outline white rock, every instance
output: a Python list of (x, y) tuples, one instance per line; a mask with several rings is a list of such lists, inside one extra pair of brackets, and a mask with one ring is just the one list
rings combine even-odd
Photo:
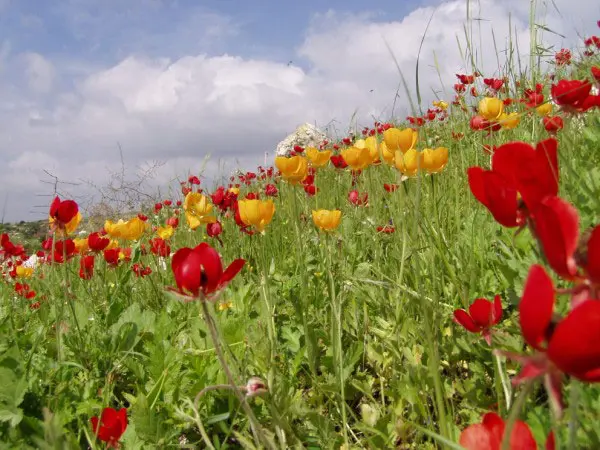
[(277, 145), (276, 154), (278, 156), (288, 156), (293, 150), (294, 146), (298, 145), (304, 148), (309, 147), (319, 147), (323, 140), (327, 139), (327, 135), (317, 127), (308, 123), (305, 123), (297, 128), (296, 130)]

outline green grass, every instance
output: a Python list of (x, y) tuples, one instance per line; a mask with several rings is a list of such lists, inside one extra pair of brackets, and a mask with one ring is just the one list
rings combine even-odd
[[(107, 406), (128, 408), (129, 425), (120, 443), (127, 449), (156, 448), (204, 448), (200, 427), (216, 449), (255, 446), (247, 414), (231, 389), (208, 390), (193, 406), (197, 394), (208, 386), (229, 384), (217, 356), (206, 317), (214, 317), (226, 359), (238, 386), (256, 375), (267, 381), (269, 393), (247, 401), (272, 448), (458, 448), (459, 433), (496, 405), (499, 415), (508, 418), (507, 402), (514, 403), (520, 391), (505, 383), (519, 369), (515, 363), (496, 357), (482, 339), (451, 322), (454, 309), (467, 307), (475, 298), (501, 295), (505, 313), (494, 337), (494, 347), (523, 352), (516, 309), (529, 266), (543, 260), (530, 233), (501, 228), (470, 193), (465, 173), (470, 165), (490, 165), (481, 145), (520, 140), (534, 144), (547, 136), (536, 115), (525, 114), (516, 130), (503, 130), (488, 138), (468, 128), (470, 115), (455, 107), (447, 121), (429, 123), (421, 129), (419, 149), (444, 145), (450, 149), (449, 164), (441, 174), (406, 179), (395, 193), (384, 192), (383, 183), (400, 182), (400, 172), (384, 164), (364, 170), (355, 189), (369, 193), (369, 207), (354, 208), (345, 198), (351, 189), (351, 173), (331, 167), (319, 170), (315, 181), (320, 193), (309, 199), (301, 188), (279, 181), (275, 217), (264, 233), (251, 236), (241, 233), (231, 218), (223, 218), (222, 244), (207, 237), (203, 228), (191, 232), (183, 217), (170, 243), (173, 250), (207, 241), (221, 252), (225, 265), (240, 257), (248, 263), (215, 305), (231, 301), (232, 308), (221, 310), (208, 303), (209, 315), (198, 302), (182, 304), (165, 293), (165, 286), (175, 286), (169, 263), (134, 250), (133, 262), (109, 269), (99, 257), (92, 280), (80, 280), (78, 257), (66, 264), (40, 266), (28, 282), (37, 293), (40, 309), (30, 310), (29, 302), (15, 295), (11, 279), (0, 285), (0, 440), (5, 448), (102, 448), (88, 421)], [(599, 208), (600, 114), (591, 112), (576, 118), (565, 117), (565, 129), (559, 133), (560, 195), (578, 207), (583, 230), (595, 224)], [(563, 448), (600, 448), (597, 412), (600, 407), (600, 390), (594, 386), (568, 380), (564, 394), (569, 403), (562, 420), (553, 420), (543, 386), (536, 382), (519, 415), (530, 426), (540, 445), (552, 428)], [(319, 233), (309, 217), (312, 208), (339, 208), (344, 212), (340, 228), (331, 234)], [(130, 264), (140, 261), (153, 268), (150, 277), (135, 278)], [(173, 211), (167, 208), (149, 221), (161, 226)], [(375, 232), (392, 219), (396, 232), (389, 235)], [(240, 193), (261, 191), (265, 184), (259, 181)], [(452, 132), (466, 134), (462, 140), (453, 140)], [(22, 239), (9, 229), (15, 243)], [(577, 68), (584, 73), (590, 65)]]

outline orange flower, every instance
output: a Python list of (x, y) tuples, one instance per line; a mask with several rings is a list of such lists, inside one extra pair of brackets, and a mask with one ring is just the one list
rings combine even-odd
[(308, 160), (301, 156), (294, 156), (289, 158), (281, 156), (275, 157), (275, 164), (277, 168), (281, 173), (285, 180), (293, 184), (297, 184), (303, 181), (307, 177), (308, 171)]
[(389, 151), (395, 151), (399, 150), (405, 153), (414, 147), (418, 139), (418, 132), (410, 128), (401, 130), (397, 128), (390, 128), (384, 131), (383, 135), (385, 143)]
[(309, 147), (305, 149), (305, 151), (307, 156), (310, 162), (313, 167), (321, 167), (325, 166), (329, 162), (331, 155), (331, 151), (329, 150), (324, 151), (320, 151), (313, 147)]

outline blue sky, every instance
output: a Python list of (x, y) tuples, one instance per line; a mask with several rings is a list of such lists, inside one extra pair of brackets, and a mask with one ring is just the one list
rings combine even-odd
[[(271, 159), (277, 143), (305, 121), (325, 128), (335, 137), (346, 133), (351, 127), (407, 115), (409, 102), (402, 90), (396, 99), (400, 78), (393, 59), (397, 60), (411, 86), (415, 85), (416, 52), (429, 19), (434, 16), (421, 53), (419, 79), (425, 108), (437, 95), (448, 99), (456, 73), (469, 70), (456, 42), (464, 40), (467, 0), (380, 1), (376, 2), (305, 0), (301, 2), (210, 0), (0, 0), (0, 180), (0, 205), (5, 204), (3, 220), (40, 219), (47, 213), (42, 200), (53, 192), (46, 171), (75, 185), (59, 185), (62, 195), (75, 197), (85, 208), (99, 200), (99, 191), (110, 182), (111, 173), (120, 172), (121, 148), (129, 179), (134, 179), (149, 167), (158, 166), (149, 189), (166, 189), (175, 179), (202, 172), (207, 178), (226, 174), (238, 167), (250, 169)], [(509, 23), (527, 62), (529, 1), (521, 0), (471, 0), (471, 14), (481, 20), (481, 38), (475, 36), (478, 48), (478, 67), (487, 77), (502, 74), (494, 50), (493, 35), (501, 53), (508, 43)], [(537, 21), (566, 36), (543, 34), (543, 44), (555, 48), (578, 46), (581, 35), (599, 34), (595, 23), (600, 14), (598, 0), (539, 0)]]
[(309, 24), (315, 15), (332, 10), (353, 13), (368, 13), (373, 17), (384, 17), (388, 20), (400, 19), (421, 2), (390, 0), (378, 2), (308, 0), (302, 2), (223, 0), (198, 1), (194, 0), (71, 0), (56, 2), (33, 0), (3, 0), (0, 17), (1, 38), (10, 42), (11, 52), (33, 51), (56, 58), (84, 56), (99, 62), (113, 63), (132, 53), (156, 56), (179, 57), (186, 54), (201, 53), (217, 54), (224, 52), (252, 57), (264, 56), (294, 59), (294, 48), (301, 42)]

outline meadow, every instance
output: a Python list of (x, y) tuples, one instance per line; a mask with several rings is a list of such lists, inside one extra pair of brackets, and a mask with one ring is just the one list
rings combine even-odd
[(50, 206), (46, 237), (24, 246), (15, 232), (2, 233), (0, 299), (0, 438), (2, 448), (40, 449), (93, 448), (192, 448), (479, 449), (599, 449), (600, 362), (600, 228), (596, 227), (600, 201), (600, 37), (588, 37), (580, 49), (554, 51), (538, 69), (522, 74), (509, 65), (492, 74), (462, 73), (447, 81), (452, 90), (429, 106), (416, 102), (414, 115), (405, 119), (390, 118), (308, 147), (297, 146), (270, 166), (238, 174), (221, 186), (204, 186), (201, 173), (184, 174), (179, 193), (123, 217), (107, 217), (103, 227), (92, 229), (75, 201), (57, 196)]

